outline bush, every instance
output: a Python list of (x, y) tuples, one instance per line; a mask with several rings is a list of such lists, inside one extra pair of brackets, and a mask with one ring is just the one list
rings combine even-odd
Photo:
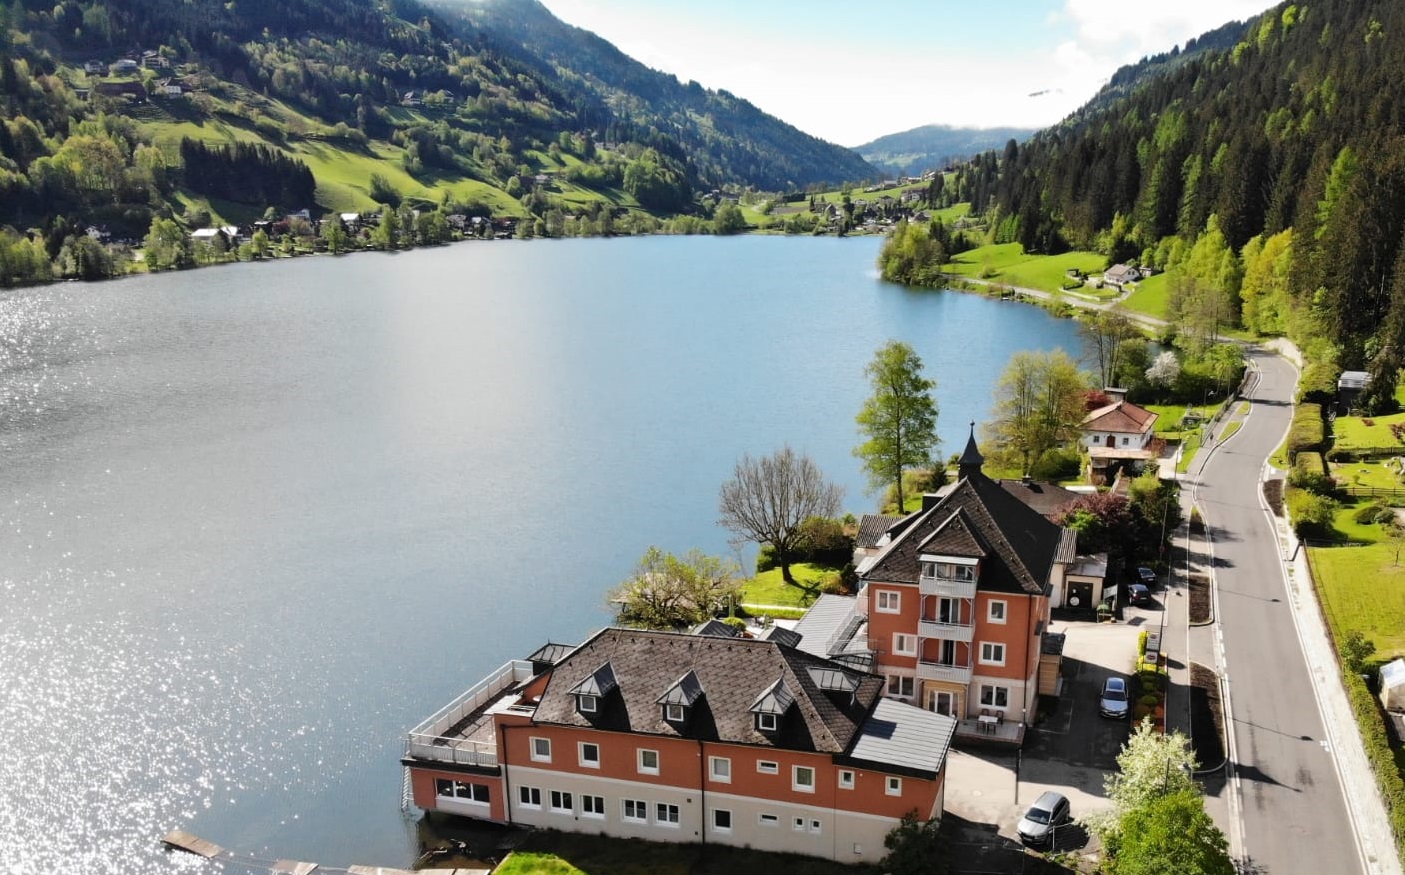
[(1326, 496), (1297, 489), (1291, 489), (1288, 494), (1287, 503), (1295, 534), (1300, 538), (1313, 536), (1324, 537), (1330, 533), (1335, 513), (1339, 507), (1338, 502)]
[(1335, 487), (1335, 481), (1328, 475), (1321, 453), (1313, 451), (1304, 451), (1297, 455), (1289, 481), (1292, 486), (1319, 494), (1329, 494)]
[(1160, 696), (1156, 693), (1152, 692), (1142, 695), (1138, 701), (1142, 705), (1154, 708), (1160, 701)]
[(1139, 659), (1145, 656), (1149, 634), (1147, 630), (1142, 630), (1138, 636), (1138, 655)]
[(722, 619), (723, 623), (732, 628), (743, 631), (747, 628), (747, 624), (743, 618), (735, 616), (729, 616)]
[(1031, 475), (1035, 480), (1052, 481), (1068, 480), (1078, 477), (1081, 471), (1081, 454), (1076, 448), (1056, 448), (1045, 451), (1031, 467)]
[(1354, 522), (1362, 525), (1387, 522), (1394, 519), (1394, 510), (1378, 502), (1373, 502), (1359, 507), (1353, 512), (1352, 517)]
[(1288, 452), (1290, 460), (1295, 461), (1298, 453), (1306, 451), (1320, 451), (1325, 438), (1325, 434), (1321, 404), (1303, 403), (1295, 409), (1288, 437)]
[(1378, 701), (1370, 692), (1365, 681), (1358, 673), (1345, 672), (1344, 680), (1356, 721), (1360, 729), (1367, 754), (1388, 810), (1388, 815), (1398, 854), (1405, 847), (1405, 781), (1401, 775), (1392, 751)]

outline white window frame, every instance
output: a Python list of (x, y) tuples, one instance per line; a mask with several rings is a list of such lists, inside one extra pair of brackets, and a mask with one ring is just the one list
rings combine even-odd
[[(810, 793), (815, 793), (815, 786), (816, 772), (815, 767), (796, 765), (792, 767), (792, 789), (797, 792)], [(808, 774), (809, 779), (807, 784), (802, 783), (800, 779), (801, 774)]]
[(764, 732), (773, 732), (778, 730), (778, 716), (774, 714), (765, 712), (756, 714), (757, 722), (757, 730)]
[(605, 802), (603, 796), (587, 794), (581, 794), (581, 817), (586, 818), (603, 820), (605, 817)]
[[(733, 814), (730, 809), (714, 808), (712, 811), (711, 828), (714, 832), (730, 834), (733, 830), (734, 823)], [(719, 825), (718, 820), (718, 815), (725, 815), (727, 822), (726, 826)]]
[[(584, 742), (578, 742), (578, 762), (581, 767), (586, 768), (598, 769), (602, 766), (600, 760), (601, 754), (600, 746), (598, 743)], [(594, 749), (594, 758), (588, 758), (587, 754), (588, 749)]]
[[(914, 698), (916, 689), (915, 678), (910, 675), (888, 675), (886, 690), (889, 697), (893, 698), (910, 699)], [(894, 690), (895, 681), (898, 689)]]
[(902, 778), (894, 776), (888, 776), (885, 783), (885, 795), (892, 796), (902, 796)]
[(454, 798), (455, 794), (455, 780), (444, 778), (435, 778), (436, 797), (450, 799)]
[[(639, 748), (637, 751), (637, 770), (640, 774), (657, 775), (660, 773), (660, 758), (658, 750)], [(652, 755), (653, 762), (653, 766), (649, 766), (646, 762), (647, 755)]]
[[(648, 822), (648, 806), (645, 801), (634, 799), (621, 799), (621, 820), (626, 823), (633, 823), (642, 824)], [(640, 813), (636, 814), (630, 814), (631, 809)]]
[[(553, 813), (574, 815), (574, 797), (571, 791), (556, 790), (554, 789), (550, 791), (549, 800), (549, 811)], [(563, 802), (567, 804), (558, 804)]]
[(585, 694), (580, 694), (578, 697), (578, 708), (581, 713), (597, 713), (598, 707), (597, 696)]
[(979, 661), (982, 665), (1005, 666), (1005, 644), (1001, 642), (980, 641)]
[(756, 769), (759, 774), (776, 775), (779, 773), (779, 764), (775, 761), (758, 760), (756, 764)]
[(897, 590), (877, 589), (875, 593), (875, 610), (880, 613), (895, 614), (901, 613), (901, 592)]
[(679, 804), (658, 802), (655, 805), (655, 824), (663, 827), (677, 829), (681, 824), (681, 814)]
[(543, 737), (530, 737), (530, 743), (531, 747), (530, 756), (531, 760), (538, 762), (544, 762), (548, 763), (552, 762), (551, 739)]
[(712, 781), (718, 783), (731, 783), (732, 779), (731, 759), (725, 757), (709, 756), (709, 776)]
[(519, 807), (522, 808), (536, 810), (541, 810), (542, 806), (541, 788), (523, 785), (519, 785)]
[(822, 834), (822, 821), (812, 817), (809, 821), (809, 831), (814, 834)]
[[(988, 707), (1005, 708), (1009, 707), (1009, 687), (995, 684), (981, 684), (979, 693), (980, 705), (984, 707)], [(1005, 699), (1005, 703), (999, 703), (995, 700), (1003, 693)], [(988, 702), (987, 700), (987, 690), (990, 694)]]
[(1000, 599), (993, 599), (987, 602), (987, 622), (994, 624), (1006, 624), (1008, 617), (1008, 602)]
[(671, 703), (665, 705), (665, 720), (669, 722), (683, 722), (685, 718), (684, 705)]
[(806, 825), (806, 818), (802, 816), (793, 817), (792, 826), (793, 831), (800, 832), (804, 832)]
[(855, 786), (855, 772), (851, 770), (840, 770), (838, 773), (838, 785), (839, 789), (853, 790)]
[(762, 813), (758, 814), (758, 824), (765, 827), (777, 827), (779, 823), (779, 816), (772, 813)]
[(917, 636), (910, 633), (899, 632), (893, 634), (893, 654), (899, 656), (917, 656)]

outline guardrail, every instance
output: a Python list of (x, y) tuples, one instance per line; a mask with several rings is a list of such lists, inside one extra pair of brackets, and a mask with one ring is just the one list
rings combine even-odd
[(534, 675), (532, 663), (525, 660), (513, 660), (503, 665), (424, 721), (407, 734), (405, 752), (407, 757), (473, 765), (497, 765), (496, 745), (445, 736), (449, 729), (488, 704), (515, 685), (527, 681)]

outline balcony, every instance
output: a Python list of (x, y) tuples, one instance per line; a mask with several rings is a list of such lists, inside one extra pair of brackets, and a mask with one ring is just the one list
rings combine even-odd
[(976, 596), (977, 584), (975, 580), (961, 580), (950, 578), (923, 575), (919, 579), (919, 593), (924, 596), (940, 596), (953, 598), (972, 599)]
[(492, 718), (493, 711), (516, 700), (510, 698), (519, 685), (533, 677), (532, 662), (514, 660), (504, 665), (412, 730), (406, 737), (405, 754), (407, 758), (477, 766), (497, 766), (496, 742)]
[(965, 685), (970, 683), (972, 675), (972, 668), (968, 666), (919, 661), (917, 667), (917, 676), (922, 679), (956, 683)]
[(920, 637), (938, 639), (949, 640), (966, 643), (972, 642), (974, 635), (974, 624), (966, 624), (948, 623), (931, 620), (923, 619), (919, 621), (918, 633)]

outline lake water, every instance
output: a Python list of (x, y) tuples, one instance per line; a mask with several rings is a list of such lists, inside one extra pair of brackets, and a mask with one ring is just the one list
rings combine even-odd
[(968, 421), (987, 418), (993, 386), (1012, 351), (1077, 347), (1075, 326), (1033, 307), (953, 293), (909, 291), (876, 279), (877, 239), (698, 238), (473, 243), (407, 254), (319, 258), (0, 293), (0, 869), (14, 873), (125, 873), (199, 867), (157, 850), (158, 836), (177, 826), (239, 851), (332, 864), (408, 865), (416, 853), (413, 825), (399, 813), (402, 734), (490, 669), (549, 640), (574, 643), (608, 620), (603, 597), (649, 546), (730, 552), (716, 523), (716, 491), (741, 453), (765, 454), (788, 441), (848, 488), (847, 507), (858, 514), (874, 507), (851, 452), (867, 361), (891, 337), (911, 342), (936, 380), (944, 456), (962, 449)]

